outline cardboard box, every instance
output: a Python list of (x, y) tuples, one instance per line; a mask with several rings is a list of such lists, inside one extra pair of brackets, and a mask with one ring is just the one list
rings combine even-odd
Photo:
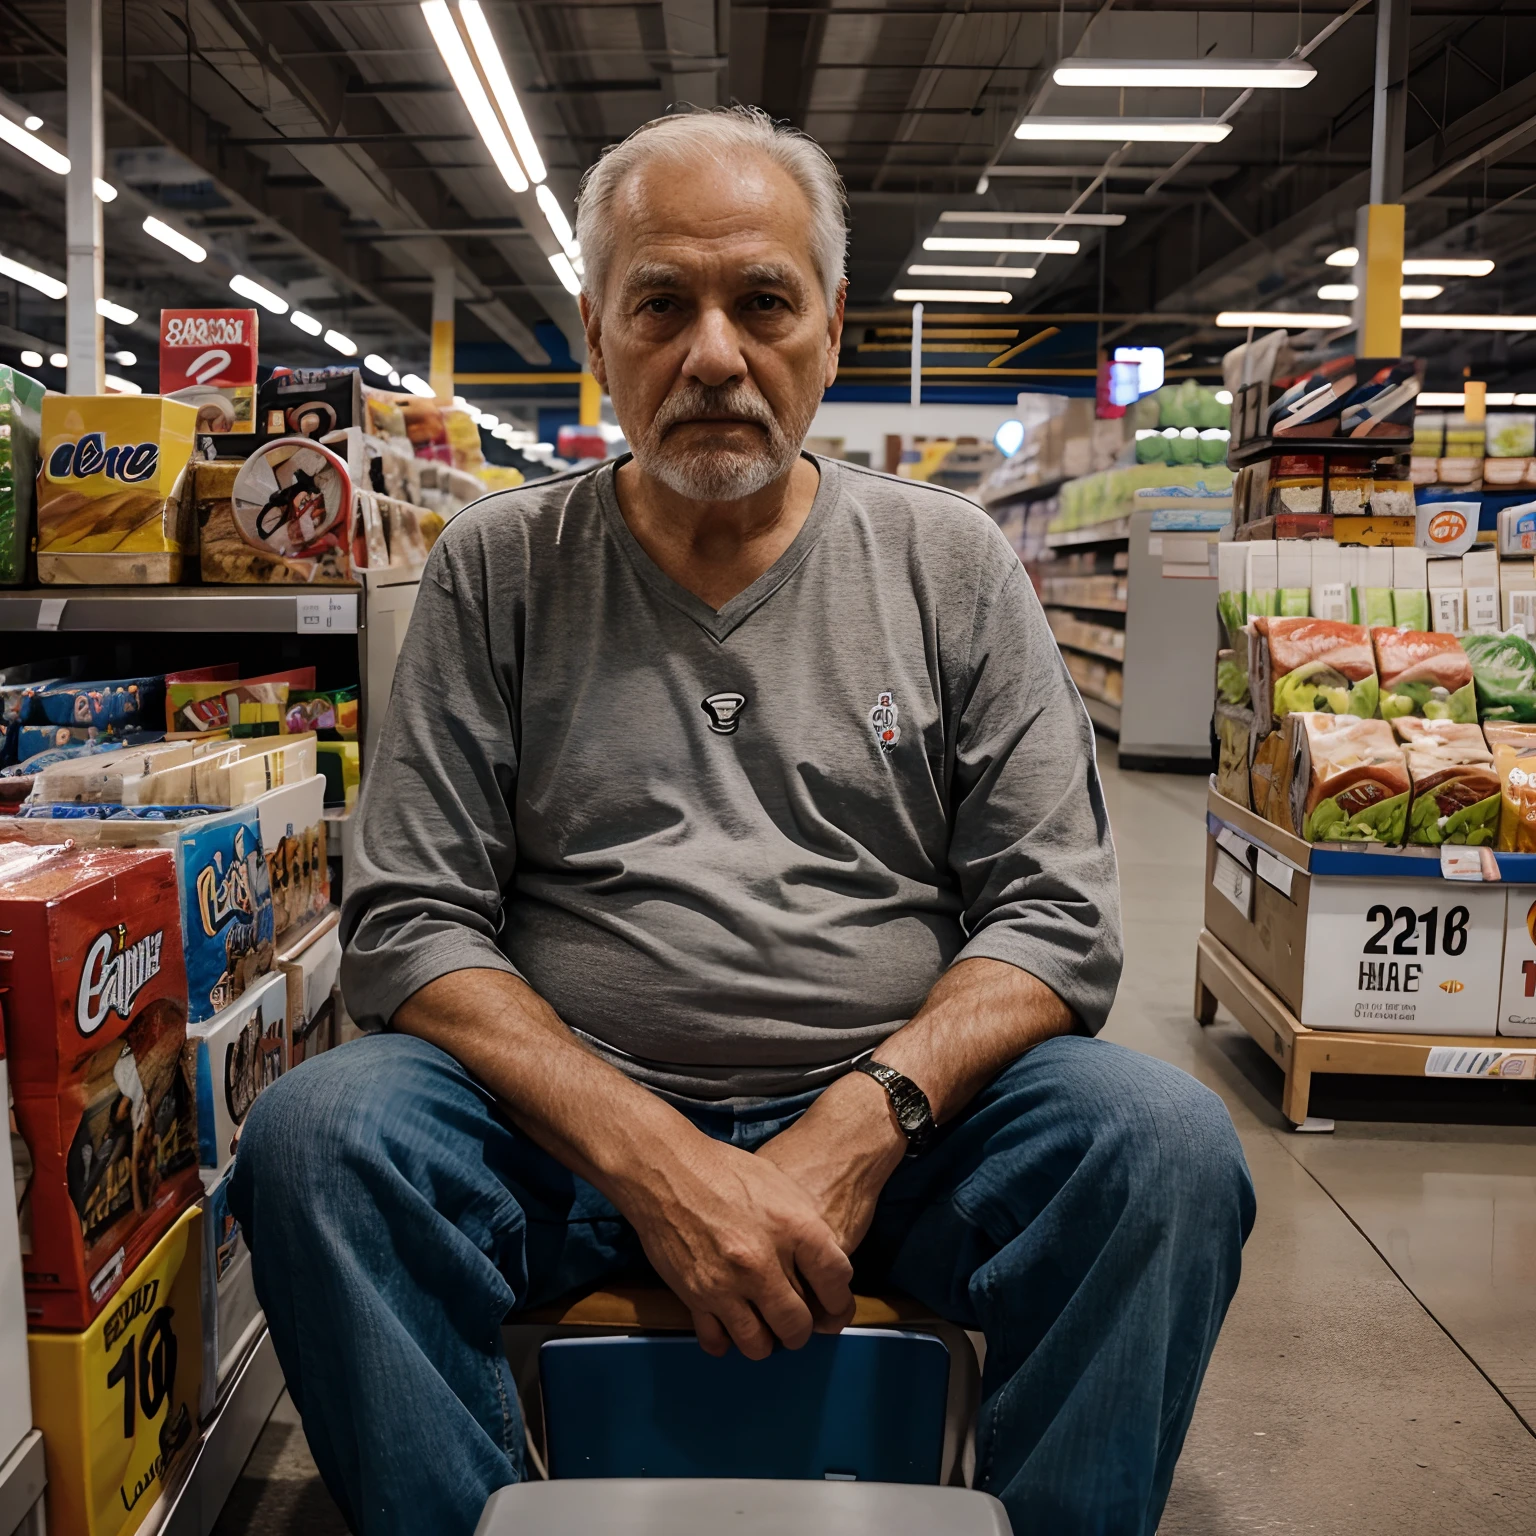
[(29, 1337), (30, 1375), (36, 1423), (44, 1436), (49, 1536), (132, 1536), (198, 1443), (196, 1415), (202, 1371), (200, 1211), (188, 1210), (129, 1274), (113, 1305), (81, 1332), (33, 1334)]
[[(20, 1190), (31, 1173), (25, 1145), (11, 1133), (0, 1138), (0, 1381), (6, 1385), (0, 1392), (0, 1466), (33, 1427), (32, 1406), (27, 1382), (26, 1319), (19, 1226), (16, 1203), (6, 1192), (13, 1188)], [(0, 1053), (0, 1104), (9, 1109), (9, 1086), (6, 1060)], [(20, 1168), (13, 1170), (12, 1158), (13, 1143), (24, 1159)]]
[(251, 434), (256, 430), (255, 405), (260, 317), (255, 309), (161, 309), (159, 359), (161, 393), (191, 404), (197, 412), (195, 430), (201, 434)]
[(192, 405), (158, 396), (70, 396), (49, 394), (43, 400), (36, 522), (38, 578), (45, 583), (94, 584), (158, 584), (179, 582), (192, 537), (189, 467), (197, 412)]
[(1536, 887), (1510, 886), (1507, 892), (1507, 913), (1498, 1020), (1498, 1034), (1536, 1039)]
[(287, 1035), (287, 977), (278, 973), (265, 979), (212, 1019), (188, 1026), (186, 1049), (190, 1075), (196, 1086), (198, 1156), (202, 1167), (222, 1173), (232, 1164), (238, 1131), (256, 1097), (286, 1070), (288, 1058)]
[(326, 910), (331, 896), (324, 807), (325, 777), (317, 774), (272, 790), (255, 800), (273, 904), (275, 933), (279, 938), (299, 925), (312, 921)]
[(251, 1255), (227, 1201), (230, 1170), (221, 1175), (203, 1175), (208, 1191), (202, 1203), (202, 1312), (203, 1356), (199, 1414), (207, 1422), (222, 1399), (238, 1367), (262, 1333), (265, 1320), (255, 1294)]
[(8, 934), (0, 959), (15, 1121), (33, 1166), (21, 1209), (28, 1316), (31, 1326), (77, 1329), (87, 1326), (181, 1211), (201, 1194), (196, 1172), (195, 1100), (182, 1064), (186, 1033), (185, 978), (174, 865), (166, 851), (56, 851), (0, 845), (10, 868), (0, 879), (0, 929)]
[[(1268, 986), (1307, 1027), (1323, 1030), (1475, 1036), (1495, 1035), (1499, 1010), (1497, 979), (1504, 947), (1505, 887), (1444, 881), (1433, 854), (1320, 850), (1210, 791), (1208, 808), (1215, 821), (1208, 839), (1204, 925)], [(1340, 860), (1378, 864), (1387, 872), (1378, 878), (1319, 872)]]
[(339, 914), (333, 909), (303, 934), (291, 949), (279, 953), (278, 962), (288, 984), (289, 1062), (290, 1069), (336, 1044), (334, 994), (337, 987), (342, 949), (339, 934)]

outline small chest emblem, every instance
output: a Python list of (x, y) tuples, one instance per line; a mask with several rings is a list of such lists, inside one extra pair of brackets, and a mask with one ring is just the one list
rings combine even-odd
[(900, 739), (899, 710), (890, 691), (883, 691), (878, 694), (876, 705), (869, 712), (869, 722), (877, 744), (883, 752), (889, 753), (894, 750)]
[(707, 715), (710, 729), (717, 734), (735, 734), (740, 722), (740, 717), (748, 702), (745, 696), (737, 692), (720, 692), (708, 696), (701, 701), (700, 707)]

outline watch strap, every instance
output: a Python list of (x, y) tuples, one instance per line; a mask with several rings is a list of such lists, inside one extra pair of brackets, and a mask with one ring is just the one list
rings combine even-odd
[(868, 1059), (856, 1064), (855, 1069), (873, 1078), (886, 1092), (900, 1127), (908, 1142), (908, 1156), (917, 1156), (926, 1150), (937, 1129), (930, 1102), (921, 1088), (914, 1082), (888, 1065)]

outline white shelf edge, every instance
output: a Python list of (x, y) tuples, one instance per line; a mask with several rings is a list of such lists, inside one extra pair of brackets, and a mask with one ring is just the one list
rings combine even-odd
[(0, 1536), (10, 1536), (21, 1528), (28, 1515), (45, 1491), (46, 1480), (44, 1447), (40, 1431), (32, 1428), (0, 1466)]

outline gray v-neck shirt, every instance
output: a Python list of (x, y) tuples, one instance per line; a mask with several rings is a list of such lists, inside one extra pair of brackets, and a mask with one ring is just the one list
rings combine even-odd
[(791, 1093), (831, 1081), (902, 1025), (956, 959), (988, 956), (1034, 973), (1096, 1032), (1112, 1003), (1122, 961), (1116, 869), (1089, 724), (1022, 566), (996, 526), (972, 503), (941, 489), (818, 458), (821, 486), (801, 531), (771, 568), (717, 612), (662, 572), (630, 533), (616, 502), (614, 464), (488, 497), (452, 520), (432, 553), (397, 668), (388, 719), (366, 775), (343, 913), (345, 996), (353, 1016), (378, 1026), (428, 981), (463, 968), (488, 967), (522, 975), (595, 1050), (639, 1081), (677, 1095), (714, 1101)]

